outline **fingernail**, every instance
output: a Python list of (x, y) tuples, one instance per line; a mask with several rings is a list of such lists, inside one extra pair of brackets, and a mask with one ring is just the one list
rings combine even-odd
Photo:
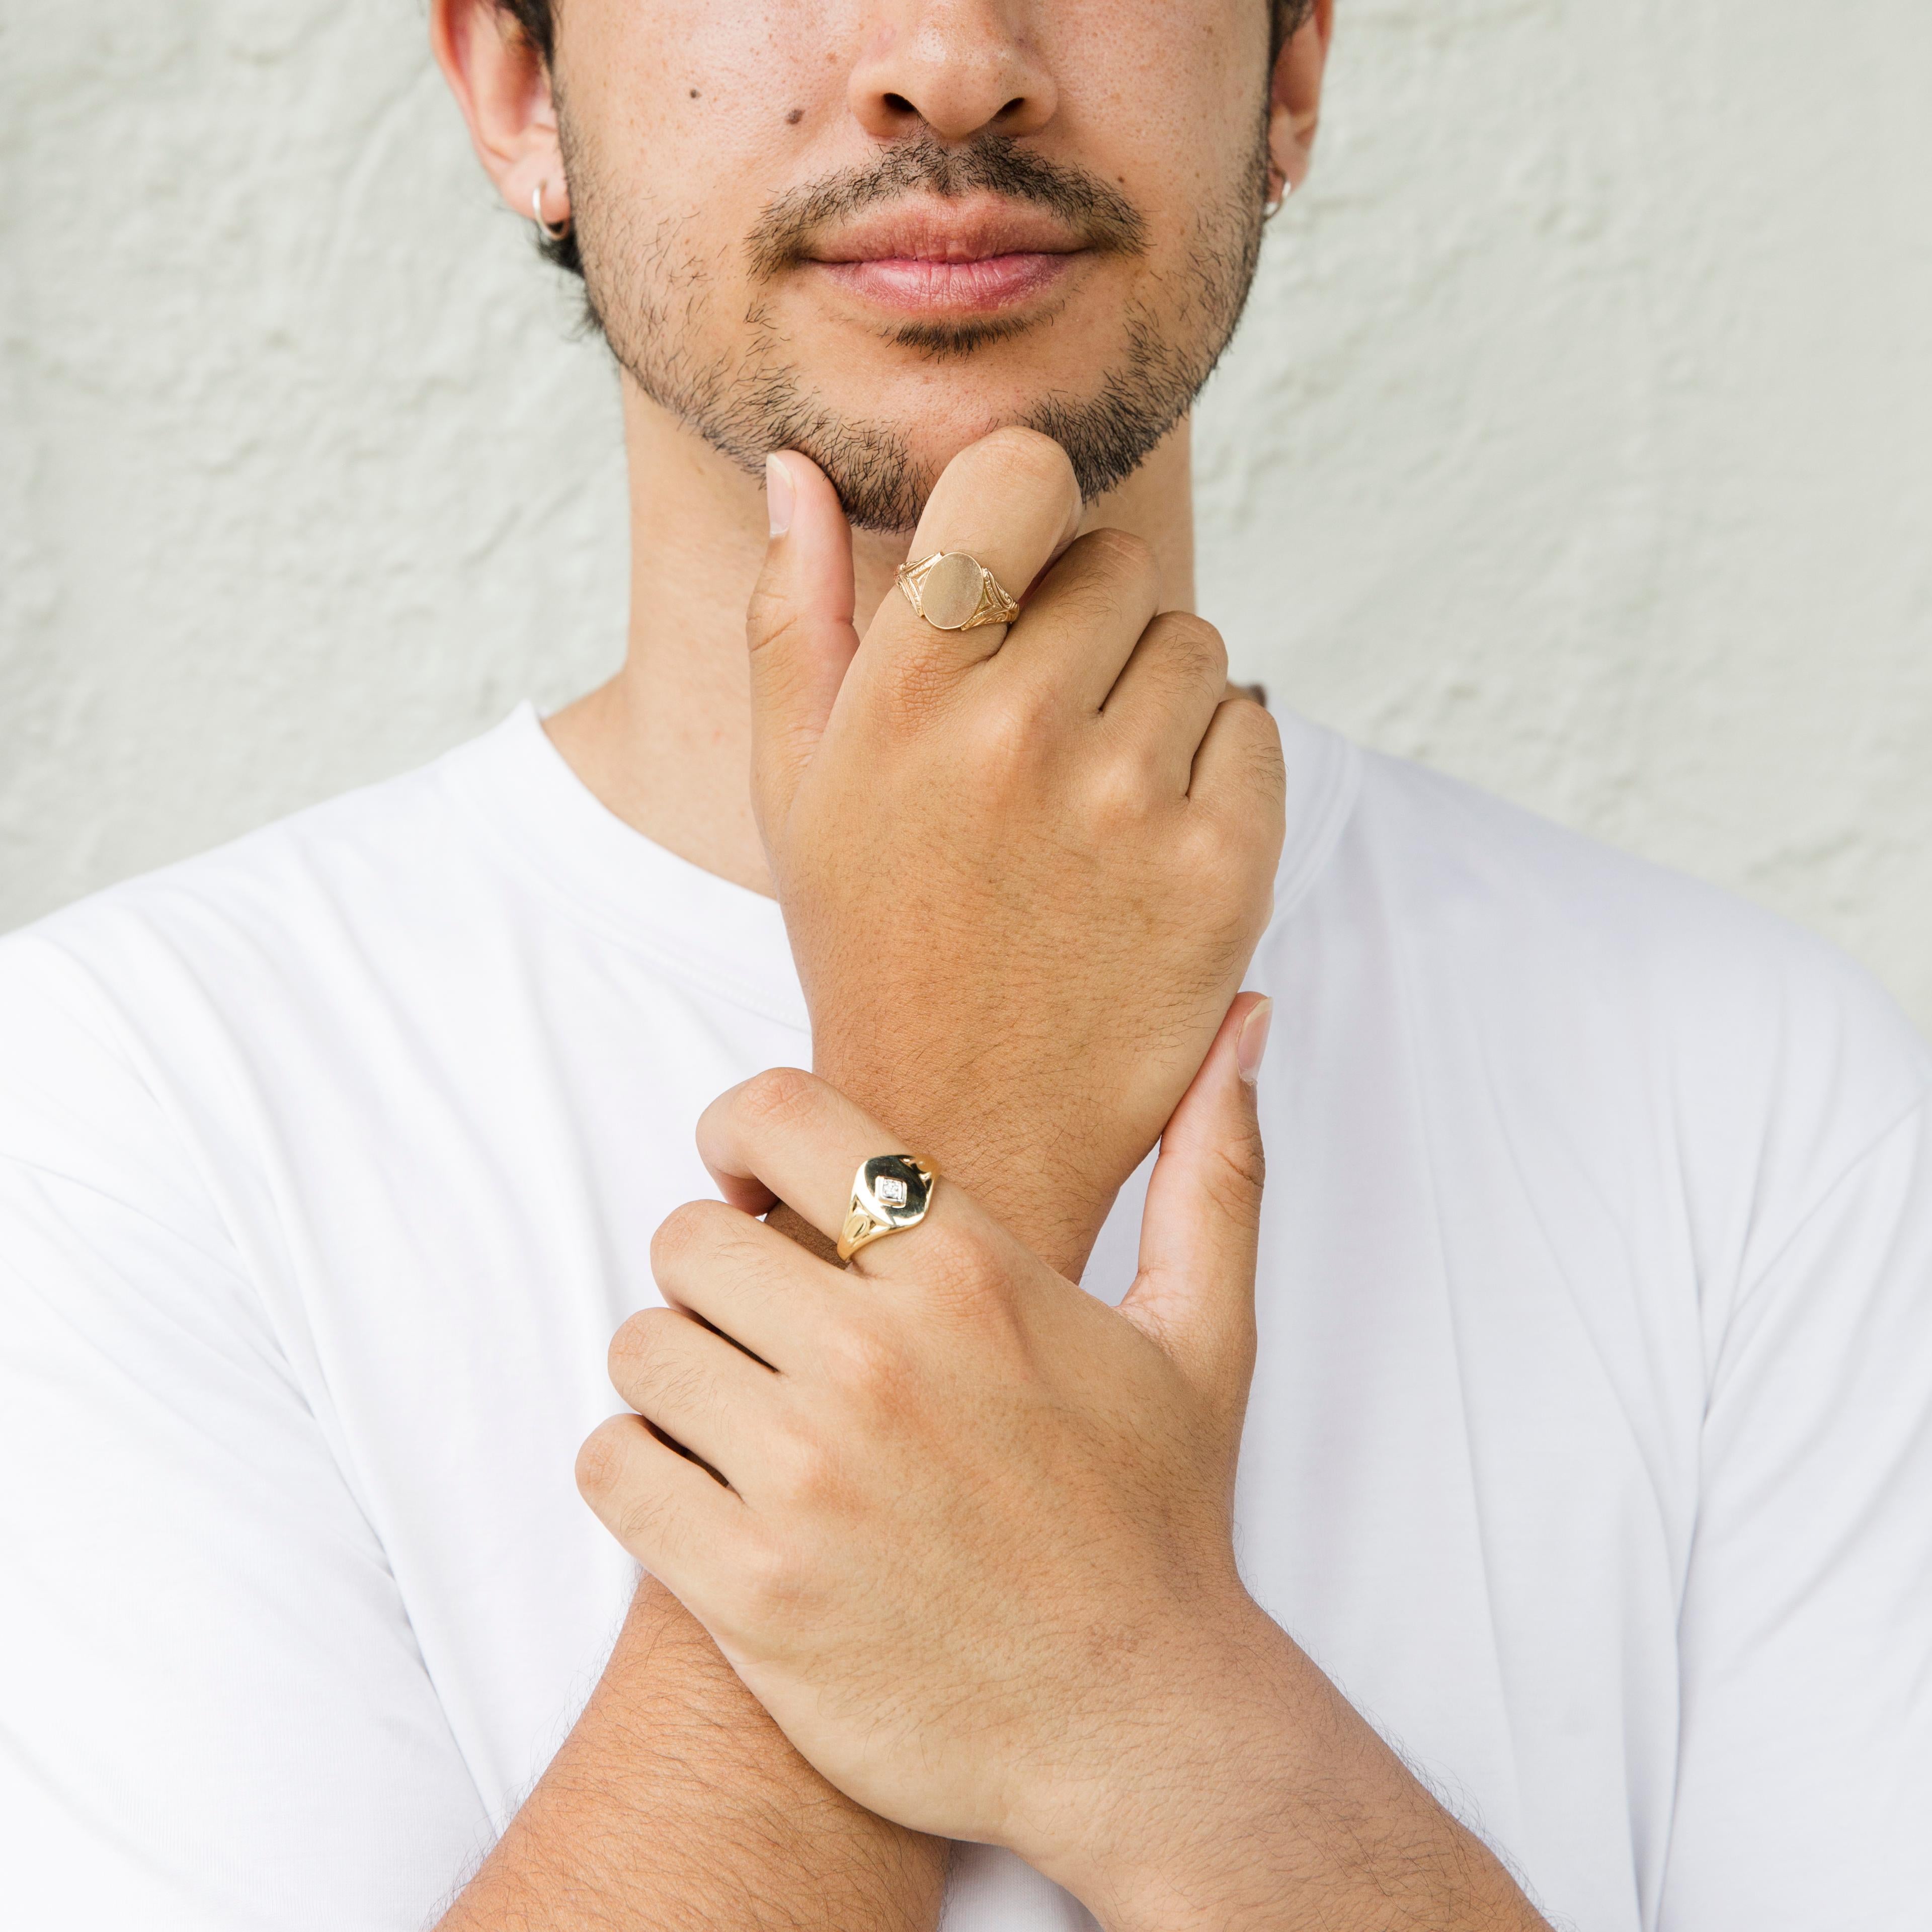
[(1252, 1085), (1256, 1083), (1270, 1030), (1273, 1009), (1273, 1000), (1264, 998), (1247, 1016), (1239, 1034), (1237, 1044), (1238, 1067), (1242, 1080)]
[(784, 535), (788, 530), (794, 510), (794, 488), (787, 467), (776, 454), (768, 454), (766, 463), (766, 482), (770, 534), (774, 538)]

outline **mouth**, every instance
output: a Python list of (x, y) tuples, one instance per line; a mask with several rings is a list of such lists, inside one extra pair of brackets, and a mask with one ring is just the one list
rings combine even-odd
[(1015, 308), (1055, 287), (1090, 250), (1082, 238), (1048, 212), (989, 197), (975, 196), (964, 200), (902, 202), (862, 215), (812, 244), (802, 265), (866, 302), (899, 312), (930, 315), (990, 313)]

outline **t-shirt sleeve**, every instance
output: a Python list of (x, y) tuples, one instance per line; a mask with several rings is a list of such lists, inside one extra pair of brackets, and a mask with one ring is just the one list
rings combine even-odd
[(1821, 1928), (1922, 1924), (1932, 1897), (1932, 1126), (1923, 1105), (1883, 1134), (1828, 1190), (1732, 1307), (1713, 1363), (1703, 1435), (1700, 1505), (1681, 1624), (1682, 1702), (1678, 1792), (1658, 1927), (1664, 1932), (1819, 1932)]
[(424, 1670), (394, 1580), (301, 1390), (178, 1131), (125, 1056), (10, 946), (0, 978), (0, 1819), (5, 1820), (7, 1921), (26, 1926), (192, 1932), (410, 1932), (428, 1922), (488, 1841), (488, 1822)]

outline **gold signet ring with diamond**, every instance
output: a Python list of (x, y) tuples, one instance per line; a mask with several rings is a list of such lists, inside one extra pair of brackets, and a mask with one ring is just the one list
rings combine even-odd
[(909, 1155), (898, 1154), (872, 1157), (860, 1168), (854, 1178), (850, 1206), (837, 1246), (838, 1259), (848, 1262), (859, 1250), (885, 1236), (916, 1226), (926, 1216), (938, 1176), (934, 1171)]
[(967, 552), (950, 551), (934, 554), (920, 561), (902, 566), (896, 573), (896, 583), (916, 613), (930, 625), (943, 631), (964, 631), (986, 625), (1011, 623), (1019, 608), (991, 572)]

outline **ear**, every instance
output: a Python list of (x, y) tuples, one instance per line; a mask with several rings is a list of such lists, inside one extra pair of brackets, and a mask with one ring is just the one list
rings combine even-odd
[(1269, 158), (1268, 205), (1271, 209), (1304, 183), (1310, 170), (1334, 22), (1334, 0), (1314, 0), (1307, 17), (1282, 46), (1272, 76), (1268, 136)]
[(570, 212), (550, 80), (538, 52), (522, 34), (510, 12), (493, 0), (430, 0), (429, 22), (432, 51), (466, 119), (478, 156), (508, 206), (526, 220), (533, 215), (533, 198), (541, 193), (543, 219), (561, 224)]

